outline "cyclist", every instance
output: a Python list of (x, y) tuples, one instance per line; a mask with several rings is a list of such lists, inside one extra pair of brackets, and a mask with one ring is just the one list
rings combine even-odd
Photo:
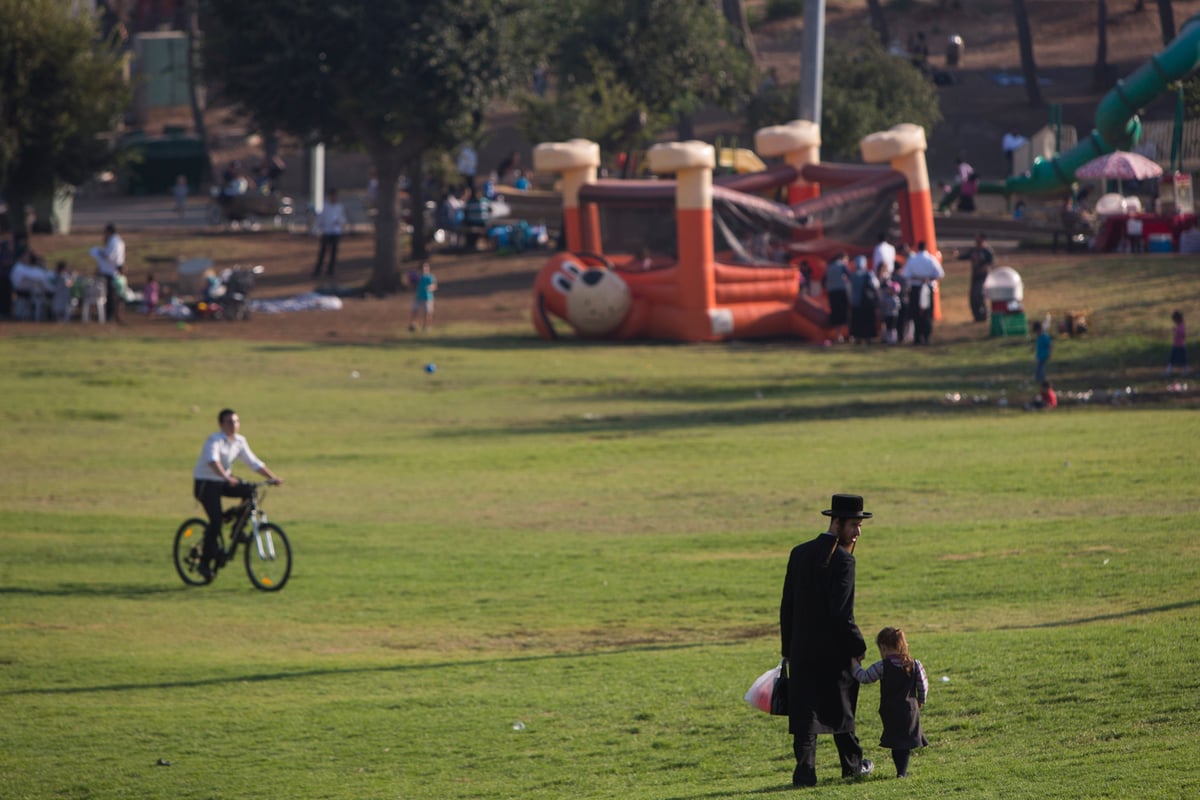
[(194, 468), (194, 497), (204, 508), (208, 518), (203, 544), (202, 561), (198, 571), (208, 581), (214, 574), (213, 561), (217, 554), (217, 546), (222, 524), (222, 497), (248, 498), (252, 490), (231, 473), (231, 469), (234, 461), (239, 459), (273, 483), (283, 483), (251, 450), (244, 436), (240, 434), (240, 418), (234, 410), (226, 408), (220, 411), (218, 418), (220, 430), (207, 438)]

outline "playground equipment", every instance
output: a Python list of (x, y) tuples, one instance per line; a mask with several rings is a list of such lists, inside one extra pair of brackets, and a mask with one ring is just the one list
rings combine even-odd
[(566, 251), (551, 258), (535, 279), (533, 320), (542, 338), (557, 339), (554, 319), (566, 321), (581, 337), (694, 341), (791, 336), (820, 340), (831, 337), (826, 300), (800, 292), (800, 265), (806, 261), (817, 281), (835, 253), (869, 254), (880, 231), (894, 234), (893, 207), (899, 206), (899, 235), (911, 245), (924, 240), (931, 252), (937, 252), (925, 152), (924, 130), (907, 124), (866, 137), (861, 144), (865, 165), (822, 164), (819, 160), (820, 135), (816, 124), (802, 120), (757, 131), (754, 148), (764, 158), (782, 158), (784, 163), (753, 172), (713, 177), (716, 158), (713, 146), (695, 141), (654, 145), (647, 154), (650, 170), (675, 180), (598, 180), (599, 145), (585, 140), (541, 144), (533, 151), (536, 170), (561, 175)]
[[(1109, 91), (1097, 106), (1092, 133), (1072, 148), (1049, 159), (1036, 159), (1027, 174), (1013, 176), (1002, 182), (981, 181), (978, 192), (986, 194), (1036, 194), (1058, 191), (1068, 187), (1075, 181), (1076, 170), (1085, 163), (1116, 150), (1132, 150), (1141, 137), (1141, 124), (1138, 114), (1142, 107), (1161, 94), (1171, 91), (1171, 84), (1186, 77), (1200, 66), (1200, 15), (1196, 15), (1183, 24), (1179, 34), (1169, 45)], [(945, 210), (957, 197), (957, 187), (939, 202), (939, 210)]]

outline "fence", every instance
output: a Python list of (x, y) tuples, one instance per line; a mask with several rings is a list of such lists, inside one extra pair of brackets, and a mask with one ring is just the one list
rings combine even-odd
[[(1143, 123), (1142, 138), (1136, 150), (1159, 163), (1166, 170), (1170, 170), (1171, 145), (1175, 122), (1168, 120)], [(1183, 122), (1181, 152), (1182, 172), (1200, 172), (1200, 118)]]

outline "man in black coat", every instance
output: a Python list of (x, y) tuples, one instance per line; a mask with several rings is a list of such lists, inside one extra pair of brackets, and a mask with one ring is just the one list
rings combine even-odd
[(849, 670), (850, 658), (865, 655), (865, 641), (854, 619), (855, 561), (852, 553), (864, 519), (872, 518), (872, 513), (864, 512), (862, 496), (838, 494), (832, 497), (832, 508), (821, 513), (831, 518), (828, 531), (794, 548), (790, 555), (780, 609), (782, 652), (789, 671), (789, 732), (793, 734), (797, 765), (793, 774), (793, 786), (816, 786), (815, 754), (817, 734), (832, 733), (838, 750), (843, 778), (858, 778), (872, 773), (873, 763), (864, 757), (854, 727), (859, 685)]

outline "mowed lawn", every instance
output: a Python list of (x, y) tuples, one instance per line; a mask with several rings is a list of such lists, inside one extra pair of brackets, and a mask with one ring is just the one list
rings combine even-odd
[[(830, 493), (860, 491), (875, 514), (858, 545), (857, 617), (869, 641), (881, 626), (901, 625), (933, 680), (924, 722), (932, 746), (916, 754), (909, 779), (899, 782), (878, 742), (877, 688), (863, 687), (858, 731), (878, 773), (863, 785), (842, 783), (828, 736), (817, 758), (822, 798), (1190, 798), (1199, 795), (1200, 511), (1196, 503), (1197, 417), (1190, 395), (1164, 392), (1166, 297), (1122, 315), (1123, 293), (1098, 283), (1095, 297), (1112, 297), (1106, 330), (1058, 345), (1055, 364), (1065, 405), (1052, 413), (1022, 412), (1033, 362), (1029, 342), (966, 337), (928, 350), (735, 344), (706, 346), (542, 344), (519, 332), (491, 339), (450, 329), (417, 341), (377, 346), (89, 339), (77, 331), (1, 340), (4, 433), (0, 464), (0, 798), (717, 798), (768, 795), (790, 788), (791, 748), (785, 721), (753, 710), (740, 699), (754, 677), (779, 661), (778, 601), (789, 548), (822, 530)], [(291, 582), (277, 594), (259, 593), (233, 563), (207, 588), (184, 587), (171, 566), (171, 540), (179, 521), (200, 511), (190, 497), (192, 465), (222, 406), (236, 407), (253, 448), (287, 481), (265, 504), (291, 538), (296, 560)]]

